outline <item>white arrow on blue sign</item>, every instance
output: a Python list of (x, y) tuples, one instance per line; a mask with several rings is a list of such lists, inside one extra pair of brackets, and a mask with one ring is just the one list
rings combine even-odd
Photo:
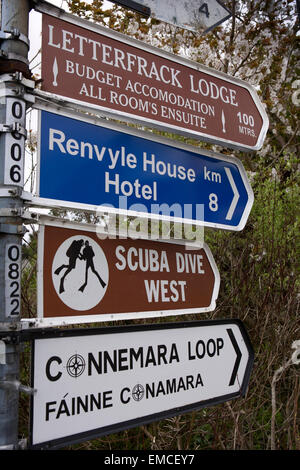
[(39, 157), (39, 198), (34, 198), (45, 205), (83, 209), (88, 209), (144, 217), (232, 230), (237, 231), (244, 228), (253, 203), (253, 193), (243, 166), (238, 159), (205, 151), (196, 147), (186, 145), (150, 134), (104, 122), (99, 125), (99, 121), (60, 110), (53, 112), (53, 108), (48, 108), (51, 112), (40, 108)]

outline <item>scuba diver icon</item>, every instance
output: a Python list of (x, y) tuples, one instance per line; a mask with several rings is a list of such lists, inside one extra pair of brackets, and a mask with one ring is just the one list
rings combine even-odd
[[(101, 284), (102, 288), (106, 287), (106, 284), (98, 273), (95, 268), (93, 259), (95, 255), (92, 247), (86, 239), (85, 243), (82, 239), (78, 240), (74, 240), (66, 251), (66, 255), (69, 259), (69, 264), (63, 264), (54, 271), (54, 274), (59, 275), (62, 270), (66, 269), (60, 281), (59, 292), (60, 294), (65, 291), (64, 284), (65, 279), (69, 274), (73, 270), (76, 268), (76, 263), (77, 259), (81, 260), (85, 260), (86, 264), (85, 269), (85, 281), (82, 285), (78, 290), (83, 293), (88, 283), (88, 279), (89, 269), (95, 274)], [(84, 243), (84, 248), (81, 254), (81, 250)]]
[(102, 279), (99, 274), (95, 269), (93, 259), (95, 255), (93, 250), (91, 246), (88, 241), (85, 241), (85, 246), (82, 253), (82, 259), (86, 260), (85, 277), (85, 281), (83, 285), (78, 289), (82, 292), (83, 292), (88, 282), (88, 270), (91, 269), (91, 271), (95, 274), (103, 288), (107, 285), (106, 284)]

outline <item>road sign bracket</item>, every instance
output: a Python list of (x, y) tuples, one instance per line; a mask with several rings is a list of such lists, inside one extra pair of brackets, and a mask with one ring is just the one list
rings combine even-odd
[(27, 138), (27, 131), (19, 122), (15, 122), (11, 124), (0, 124), (0, 132), (4, 133), (6, 132), (11, 133), (15, 133), (20, 134), (26, 138)]
[(18, 28), (13, 28), (12, 30), (8, 30), (0, 31), (0, 42), (4, 40), (10, 40), (8, 39), (14, 40), (18, 40), (21, 42), (25, 43), (28, 47), (30, 46), (30, 42), (28, 37), (21, 33), (20, 32)]
[(10, 187), (6, 186), (1, 188), (0, 189), (0, 198), (5, 197), (20, 197), (22, 193), (22, 188), (18, 187)]
[(28, 395), (33, 395), (35, 394), (37, 390), (30, 387), (22, 384), (20, 381), (16, 380), (13, 381), (9, 380), (0, 380), (0, 388), (6, 390), (10, 390), (22, 392)]
[(23, 223), (31, 223), (37, 222), (37, 214), (28, 211), (22, 207), (18, 207), (14, 208), (0, 208), (0, 218), (3, 217), (19, 217), (23, 219)]
[(17, 186), (12, 186), (6, 185), (5, 187), (1, 187), (0, 190), (0, 198), (8, 197), (19, 198), (27, 202), (32, 200), (32, 194), (26, 191), (23, 191), (21, 187)]
[[(35, 81), (30, 79), (26, 78), (22, 72), (18, 71), (10, 73), (5, 73), (0, 76), (0, 83), (11, 82), (14, 84), (17, 82), (17, 83), (22, 85), (26, 88), (33, 90), (35, 87)], [(16, 91), (13, 88), (12, 91)]]
[(35, 97), (33, 93), (35, 84), (32, 80), (26, 79), (23, 75), (21, 71), (20, 73), (6, 74), (2, 75), (2, 81), (0, 78), (0, 85), (1, 83), (0, 92), (0, 97), (9, 97), (20, 98), (24, 99), (27, 103), (32, 104), (35, 102)]
[(2, 58), (10, 61), (11, 60), (22, 62), (27, 65), (29, 65), (29, 61), (22, 56), (18, 54), (10, 52), (8, 52), (2, 49), (0, 49), (0, 57), (2, 57)]
[(0, 447), (0, 451), (17, 450), (23, 450), (27, 449), (27, 440), (26, 438), (24, 439), (20, 439), (16, 445), (14, 444), (1, 445)]

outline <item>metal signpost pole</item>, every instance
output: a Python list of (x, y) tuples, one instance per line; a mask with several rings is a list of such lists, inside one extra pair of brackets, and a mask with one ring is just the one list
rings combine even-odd
[(29, 47), (28, 34), (29, 0), (1, 0), (0, 63), (0, 235), (0, 331), (8, 331), (5, 340), (0, 340), (0, 450), (9, 450), (18, 448), (18, 395), (20, 390), (19, 373), (19, 346), (9, 340), (10, 332), (19, 328), (21, 293), (21, 256), (23, 231), (22, 224), (23, 207), (22, 194), (24, 182), (24, 164), (26, 131), (25, 127), (27, 92), (28, 87), (32, 89), (34, 83), (30, 78), (27, 56)]

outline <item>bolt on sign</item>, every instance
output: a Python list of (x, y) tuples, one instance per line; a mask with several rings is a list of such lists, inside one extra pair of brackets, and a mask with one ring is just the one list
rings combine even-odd
[(30, 445), (37, 449), (58, 448), (68, 444), (79, 442), (162, 419), (222, 403), (245, 395), (248, 385), (253, 362), (253, 350), (243, 324), (238, 320), (217, 320), (201, 322), (168, 323), (122, 327), (88, 328), (61, 330), (44, 331), (42, 336), (37, 334), (33, 342), (32, 373), (32, 386), (36, 391), (32, 399)]
[(219, 273), (209, 249), (204, 243), (202, 248), (180, 242), (140, 239), (132, 239), (105, 233), (88, 224), (78, 224), (44, 217), (40, 219), (38, 242), (38, 319), (32, 320), (39, 324), (46, 325), (129, 319), (206, 312), (214, 310), (220, 284)]
[(249, 150), (257, 150), (262, 146), (268, 127), (268, 118), (254, 88), (243, 81), (183, 58), (152, 47), (142, 42), (66, 13), (57, 18), (49, 6), (41, 5), (37, 9), (51, 14), (43, 14), (42, 27), (42, 90), (68, 99), (69, 103), (98, 110), (106, 116), (130, 121), (230, 147)]

